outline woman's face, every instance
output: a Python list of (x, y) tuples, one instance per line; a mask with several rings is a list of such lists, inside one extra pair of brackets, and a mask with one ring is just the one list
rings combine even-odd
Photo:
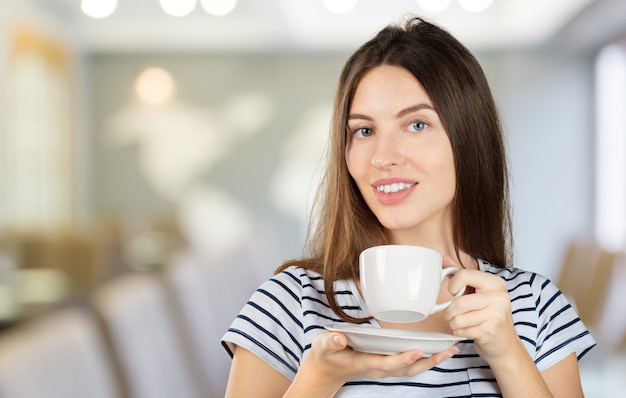
[(373, 69), (363, 76), (356, 89), (348, 117), (348, 144), (346, 156), (349, 172), (356, 183), (366, 203), (387, 230), (392, 243), (409, 244), (437, 245), (443, 238), (448, 242), (452, 223), (451, 205), (455, 192), (455, 175), (453, 153), (449, 139), (428, 95), (418, 80), (406, 69), (397, 66), (383, 65)]

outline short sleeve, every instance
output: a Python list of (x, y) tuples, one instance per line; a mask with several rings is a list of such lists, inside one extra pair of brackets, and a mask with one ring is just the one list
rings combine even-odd
[(538, 317), (537, 342), (536, 351), (534, 360), (539, 370), (543, 371), (562, 360), (572, 353), (576, 353), (578, 359), (582, 358), (596, 343), (592, 336), (578, 316), (575, 310), (564, 295), (554, 283), (542, 276), (535, 274), (531, 283), (533, 294), (536, 298), (536, 309)]
[(302, 341), (303, 329), (301, 303), (302, 283), (291, 269), (287, 269), (264, 283), (259, 287), (237, 316), (223, 337), (221, 343), (232, 357), (236, 345), (242, 347), (250, 351), (291, 380), (294, 378), (302, 358), (303, 348), (300, 343)]

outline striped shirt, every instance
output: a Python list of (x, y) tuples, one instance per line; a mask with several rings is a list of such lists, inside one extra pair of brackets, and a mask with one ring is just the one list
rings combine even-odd
[[(310, 350), (313, 339), (326, 325), (343, 323), (330, 309), (323, 287), (323, 279), (320, 274), (297, 267), (290, 267), (261, 285), (241, 311), (223, 337), (222, 344), (231, 356), (235, 345), (248, 349), (292, 381), (303, 358)], [(538, 274), (514, 268), (499, 268), (479, 259), (480, 269), (501, 277), (506, 283), (510, 297), (514, 326), (519, 337), (541, 372), (575, 352), (579, 359), (596, 343), (565, 297), (552, 282)], [(358, 379), (346, 383), (336, 397), (501, 397), (496, 380), (489, 366), (476, 352), (471, 339), (457, 343), (460, 352), (452, 358), (429, 370), (416, 376), (379, 379)], [(347, 314), (356, 317), (371, 316), (352, 280), (335, 281), (334, 288), (338, 303)], [(369, 326), (380, 327), (376, 320), (370, 320)]]

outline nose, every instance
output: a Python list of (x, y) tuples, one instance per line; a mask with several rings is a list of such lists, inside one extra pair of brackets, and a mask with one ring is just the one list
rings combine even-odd
[(372, 166), (381, 169), (387, 169), (395, 167), (401, 164), (405, 158), (404, 149), (399, 141), (399, 135), (394, 133), (386, 134), (382, 134), (378, 133), (376, 143), (371, 161)]

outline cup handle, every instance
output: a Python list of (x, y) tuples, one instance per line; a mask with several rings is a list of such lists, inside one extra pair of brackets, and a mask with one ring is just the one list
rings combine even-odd
[[(448, 307), (455, 299), (463, 295), (466, 289), (462, 288), (449, 300), (445, 302), (435, 305), (432, 310), (430, 314), (441, 311)], [(461, 270), (457, 267), (447, 267), (442, 270), (442, 274), (441, 281), (447, 276), (455, 273)]]

